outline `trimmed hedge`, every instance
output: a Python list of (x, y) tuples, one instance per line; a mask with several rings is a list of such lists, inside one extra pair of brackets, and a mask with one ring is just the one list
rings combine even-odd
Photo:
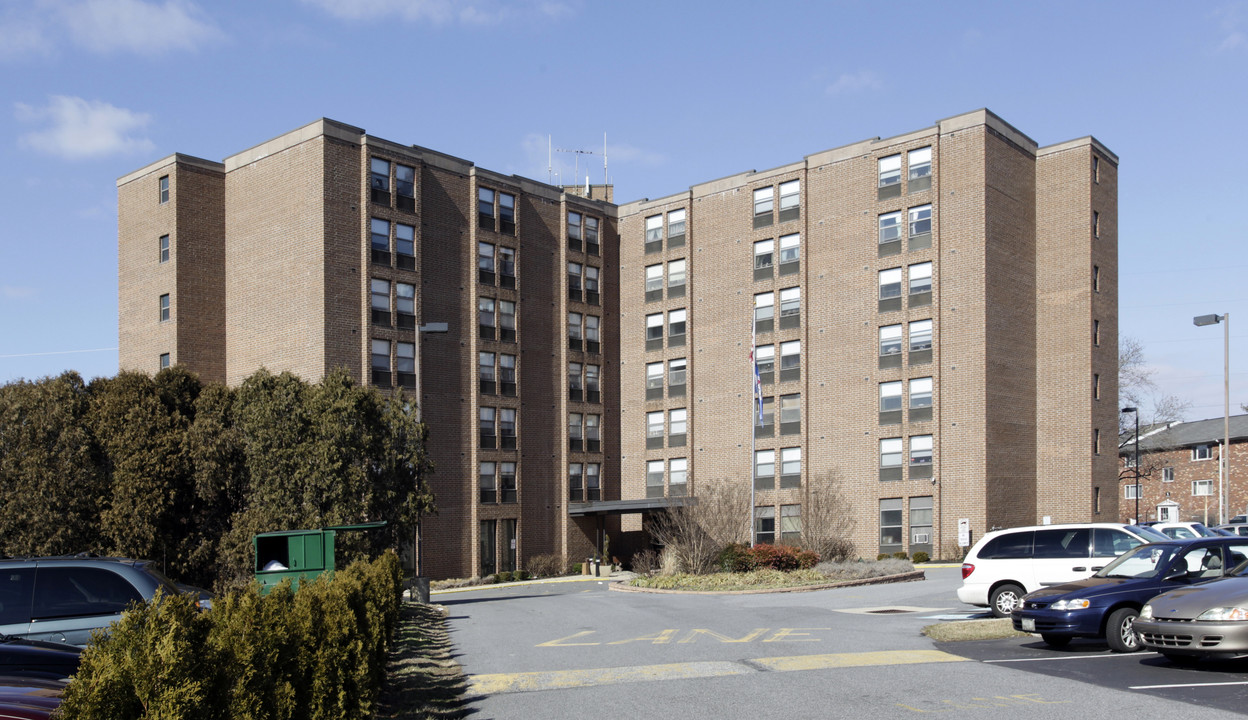
[(718, 557), (718, 564), (724, 571), (737, 573), (748, 572), (758, 569), (771, 569), (781, 571), (789, 571), (813, 568), (819, 561), (818, 555), (814, 552), (783, 545), (760, 544), (753, 547), (740, 543), (733, 543), (724, 547)]
[(399, 618), (402, 573), (397, 556), (388, 552), (372, 562), (357, 562), (334, 574), (302, 585), (296, 593), (287, 583), (260, 597), (257, 585), (219, 597), (209, 612), (197, 612), (191, 596), (159, 596), (152, 602), (132, 607), (106, 634), (98, 633), (83, 653), (79, 671), (66, 690), (58, 717), (68, 720), (114, 720), (118, 718), (206, 719), (219, 718), (336, 720), (369, 718), (385, 676), (389, 642)]

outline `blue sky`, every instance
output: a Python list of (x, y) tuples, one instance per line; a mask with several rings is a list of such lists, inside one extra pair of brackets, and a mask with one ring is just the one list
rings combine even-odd
[[(0, 0), (0, 368), (0, 383), (76, 369), (88, 378), (117, 372), (116, 178), (175, 151), (217, 160), (323, 116), (365, 128), (370, 134), (458, 155), (491, 169), (547, 180), (546, 136), (558, 147), (602, 152), (604, 132), (617, 201), (663, 196), (720, 176), (785, 164), (822, 149), (929, 126), (940, 119), (986, 106), (1043, 145), (1093, 134), (1120, 156), (1120, 332), (1141, 341), (1162, 391), (1192, 401), (1188, 420), (1222, 415), (1222, 330), (1192, 326), (1193, 315), (1231, 312), (1232, 410), (1247, 399), (1248, 314), (1243, 313), (1248, 174), (1239, 173), (1248, 113), (1248, 2), (1167, 3), (1153, 2), (684, 2), (548, 0), (216, 0)], [(555, 156), (561, 180), (573, 178), (572, 154)], [(587, 160), (594, 183), (602, 179), (601, 156)]]

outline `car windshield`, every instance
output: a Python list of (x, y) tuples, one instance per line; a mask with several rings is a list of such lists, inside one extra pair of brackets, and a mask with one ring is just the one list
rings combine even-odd
[(1168, 565), (1171, 558), (1180, 546), (1169, 544), (1151, 544), (1140, 546), (1119, 556), (1094, 576), (1100, 578), (1155, 578)]
[(1190, 526), (1201, 536), (1206, 537), (1217, 537), (1221, 534), (1217, 532), (1200, 523), (1194, 523)]
[(1163, 541), (1168, 541), (1172, 539), (1163, 533), (1148, 526), (1129, 525), (1125, 528), (1131, 532), (1152, 542)]

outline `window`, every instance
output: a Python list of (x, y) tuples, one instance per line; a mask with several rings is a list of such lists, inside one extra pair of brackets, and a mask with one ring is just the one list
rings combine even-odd
[(783, 448), (780, 453), (781, 463), (781, 480), (780, 485), (782, 489), (800, 487), (801, 465), (801, 457), (802, 451), (800, 447)]
[(1099, 455), (1101, 451), (1101, 433), (1099, 428), (1094, 428), (1093, 433), (1093, 450), (1095, 455)]
[(761, 292), (754, 297), (754, 332), (771, 332), (775, 327), (775, 309), (776, 297), (774, 292)]
[(495, 355), (491, 352), (479, 352), (479, 374), (480, 392), (484, 394), (495, 394)]
[(163, 294), (159, 296), (158, 304), (159, 312), (159, 321), (164, 322), (169, 321), (171, 317), (171, 303), (169, 294)]
[(759, 377), (760, 384), (770, 384), (774, 382), (774, 373), (775, 347), (769, 344), (755, 347), (755, 357), (756, 367)]
[(800, 434), (801, 406), (800, 393), (780, 396), (780, 435)]
[(584, 500), (583, 493), (583, 467), (581, 463), (570, 463), (568, 476), (569, 482), (569, 499), (573, 502), (581, 502)]
[(672, 496), (683, 496), (687, 495), (687, 469), (688, 463), (687, 458), (675, 458), (670, 461), (669, 470), (669, 494)]
[(933, 500), (932, 496), (910, 497), (910, 543), (912, 552), (916, 550), (915, 546), (932, 545)]
[(516, 409), (512, 408), (499, 408), (499, 435), (502, 449), (516, 449)]
[(668, 317), (668, 343), (669, 347), (675, 347), (685, 345), (686, 325), (687, 312), (685, 309), (669, 310)]
[(1162, 482), (1174, 482), (1174, 467), (1166, 467), (1162, 469), (1162, 474), (1161, 478)]
[(1213, 482), (1210, 478), (1206, 480), (1200, 480), (1192, 481), (1192, 496), (1211, 496), (1213, 493)]
[(796, 504), (781, 505), (781, 524), (780, 529), (781, 535), (780, 540), (783, 545), (796, 545), (800, 543), (802, 530), (801, 513), (801, 506)]
[(568, 423), (568, 433), (570, 450), (575, 451), (582, 451), (583, 430), (583, 415), (580, 413), (570, 413)]
[(880, 500), (880, 553), (889, 553), (901, 550), (903, 539), (902, 527), (903, 521), (903, 500), (899, 498)]
[(415, 330), (415, 286), (407, 283), (395, 282), (396, 300), (397, 324), (399, 329)]
[(775, 450), (757, 450), (755, 454), (754, 490), (772, 490), (775, 486)]
[(389, 340), (372, 339), (371, 344), (371, 363), (373, 384), (382, 387), (389, 387), (391, 383), (391, 348)]
[(580, 213), (568, 211), (567, 216), (567, 228), (568, 248), (574, 250), (581, 250), (583, 236), (582, 232), (583, 224), (582, 220), (583, 216)]
[(900, 468), (902, 464), (903, 454), (903, 447), (902, 438), (887, 438), (879, 440), (880, 456), (880, 466), (882, 469), (887, 468)]
[(1191, 457), (1192, 461), (1207, 460), (1211, 458), (1211, 446), (1207, 444), (1202, 444), (1193, 447), (1191, 451)]
[(170, 235), (163, 235), (159, 237), (159, 263), (165, 263), (169, 261), (170, 257)]
[(478, 213), (479, 227), (490, 230), (495, 230), (495, 193), (492, 189), (484, 188), (478, 188)]
[(664, 461), (660, 460), (647, 461), (646, 486), (646, 498), (659, 498), (664, 497)]
[(579, 401), (583, 399), (582, 368), (582, 363), (570, 362), (568, 368), (568, 377), (569, 399), (575, 401)]
[(499, 470), (500, 502), (505, 503), (517, 503), (516, 462), (503, 462), (499, 464)]
[(570, 300), (578, 301), (582, 301), (582, 283), (583, 267), (580, 263), (568, 262), (568, 296)]
[(1141, 485), (1132, 483), (1124, 486), (1124, 499), (1130, 500), (1142, 497), (1140, 490), (1141, 490)]
[(600, 402), (600, 369), (598, 365), (590, 364), (585, 366), (587, 399), (588, 402), (595, 403)]
[(387, 220), (376, 218), (371, 218), (370, 227), (371, 257), (373, 262), (389, 265), (390, 261), (390, 224)]
[(780, 290), (780, 328), (794, 328), (800, 326), (801, 287), (793, 287)]
[(927, 376), (922, 378), (914, 378), (909, 381), (909, 398), (910, 422), (924, 422), (932, 419), (932, 378)]
[(1099, 183), (1099, 157), (1094, 155), (1093, 154), (1092, 161), (1092, 167), (1093, 183)]
[(1100, 292), (1100, 277), (1099, 266), (1094, 265), (1092, 273), (1092, 287), (1094, 292)]
[(657, 449), (663, 447), (664, 439), (664, 413), (660, 411), (646, 413), (646, 445), (647, 449)]
[(601, 449), (601, 437), (600, 432), (601, 416), (597, 414), (587, 414), (585, 417), (585, 423), (586, 451), (591, 452), (599, 452)]
[(929, 465), (933, 462), (933, 440), (931, 435), (918, 435), (910, 437), (910, 466), (926, 464)]
[(683, 397), (685, 394), (687, 361), (683, 358), (670, 360), (668, 363), (668, 393), (670, 397)]
[(483, 449), (494, 449), (497, 447), (496, 436), (496, 409), (492, 407), (479, 407), (479, 447)]
[(931, 230), (931, 204), (910, 208), (908, 212), (909, 220), (909, 232), (911, 239), (919, 235), (930, 234)]
[(663, 268), (662, 264), (656, 264), (645, 267), (645, 301), (650, 302), (663, 299)]
[(662, 349), (663, 345), (663, 327), (664, 317), (663, 313), (654, 313), (646, 316), (646, 350)]
[(487, 461), (480, 464), (479, 486), (480, 490), (480, 503), (493, 503), (497, 502), (497, 486), (496, 463)]
[(371, 282), (371, 322), (376, 325), (390, 326), (391, 322), (390, 301), (390, 282), (386, 280), (373, 278)]
[(687, 428), (687, 409), (681, 408), (671, 410), (669, 414), (669, 424), (668, 447), (681, 447), (686, 444)]
[(396, 202), (398, 209), (409, 212), (415, 212), (415, 192), (414, 188), (415, 178), (415, 169), (401, 164), (395, 164), (395, 176)]
[(483, 284), (493, 285), (496, 271), (495, 254), (495, 246), (489, 243), (479, 242), (478, 259), (479, 282)]
[(879, 233), (879, 243), (882, 244), (901, 240), (901, 211), (880, 214), (878, 219)]
[(390, 206), (390, 162), (376, 157), (370, 159), (369, 185), (371, 202)]
[(587, 314), (584, 319), (585, 323), (585, 329), (586, 351), (592, 353), (597, 353), (600, 349), (600, 317)]
[(780, 381), (785, 382), (800, 380), (801, 340), (782, 343), (780, 347)]
[[(400, 223), (395, 223), (395, 242), (398, 265), (399, 269), (415, 270), (414, 236), (415, 230), (413, 226)], [(384, 262), (388, 263), (388, 257)]]
[(923, 293), (930, 293), (932, 288), (932, 263), (930, 262), (909, 265), (909, 293), (912, 295)]
[(901, 337), (902, 335), (902, 326), (899, 324), (893, 325), (883, 326), (879, 328), (879, 355), (884, 356), (900, 354), (902, 349)]
[(569, 348), (577, 351), (582, 350), (582, 328), (583, 318), (581, 314), (573, 312), (568, 314), (568, 326)]
[(879, 383), (879, 424), (900, 424), (902, 417), (902, 381), (897, 381)]
[(901, 156), (898, 154), (880, 158), (877, 160), (878, 174), (878, 188), (884, 188), (901, 183)]
[(1099, 238), (1099, 211), (1093, 211), (1092, 216), (1092, 222), (1093, 238)]
[(685, 261), (681, 260), (675, 260), (668, 263), (668, 298), (685, 297)]
[(591, 304), (598, 305), (600, 297), (600, 285), (599, 281), (600, 271), (597, 267), (586, 265), (584, 269), (585, 270), (584, 285), (586, 293), (585, 301)]
[(1092, 336), (1094, 346), (1100, 346), (1100, 324), (1099, 319), (1093, 319), (1093, 326)]
[(584, 221), (584, 234), (587, 247), (586, 252), (591, 255), (599, 255), (599, 221), (596, 217), (585, 216)]
[(499, 354), (498, 378), (499, 382), (499, 388), (502, 395), (511, 396), (515, 396), (517, 391), (516, 360), (516, 356), (507, 354)]
[(760, 188), (753, 191), (754, 216), (754, 227), (757, 228), (768, 226), (773, 223), (774, 191), (774, 187), (770, 187)]
[(663, 228), (663, 215), (656, 215), (645, 218), (645, 253), (657, 252), (662, 250)]
[(499, 216), (500, 224), (499, 231), (504, 234), (515, 235), (516, 227), (515, 196), (507, 193), (498, 193), (499, 203)]
[(668, 234), (668, 244), (671, 248), (684, 246), (686, 230), (686, 212), (683, 208), (669, 212), (667, 216)]
[(496, 324), (496, 317), (495, 313), (496, 309), (494, 298), (483, 297), (479, 299), (479, 337), (483, 339), (494, 340), (496, 336), (495, 330)]
[(779, 184), (779, 221), (783, 222), (798, 219), (800, 215), (800, 180), (793, 180)]
[(774, 240), (768, 239), (760, 241), (754, 243), (754, 280), (758, 280), (769, 279), (773, 277)]
[(772, 506), (755, 507), (755, 513), (754, 532), (756, 544), (773, 544), (775, 541), (775, 508)]
[(592, 501), (597, 501), (601, 499), (599, 463), (589, 463), (585, 465), (586, 477), (586, 484), (587, 500)]
[(1092, 393), (1094, 399), (1099, 400), (1100, 398), (1100, 375), (1096, 373), (1093, 374)]
[(755, 437), (774, 437), (775, 409), (774, 397), (764, 396), (761, 402), (761, 423), (755, 425)]
[[(879, 299), (883, 300), (895, 298), (899, 298), (902, 293), (902, 268), (892, 268), (879, 271), (878, 275), (879, 291)], [(901, 309), (899, 304), (893, 309)]]
[(171, 360), (170, 353), (163, 353), (159, 355), (159, 369), (163, 370), (170, 367)]
[(158, 183), (159, 189), (159, 204), (166, 204), (169, 200), (170, 192), (169, 175), (160, 176)]
[(500, 286), (507, 288), (516, 288), (516, 277), (515, 250), (504, 246), (498, 246), (498, 263), (500, 279)]
[(911, 352), (926, 350), (930, 350), (932, 346), (932, 320), (920, 320), (909, 323), (909, 348)]
[(800, 268), (800, 234), (790, 234), (779, 238), (779, 248), (780, 276), (796, 273)]
[(663, 396), (663, 378), (664, 366), (663, 362), (656, 362), (646, 364), (646, 400), (661, 399)]
[(486, 520), (479, 523), (479, 536), (480, 576), (486, 576), (494, 574), (497, 568), (496, 544), (497, 532), (497, 520)]
[(415, 366), (415, 344), (408, 342), (396, 342), (396, 369), (399, 386), (409, 388), (414, 388), (416, 383)]
[(931, 176), (931, 161), (932, 151), (931, 146), (909, 151), (907, 158), (909, 191), (914, 192), (930, 188)]

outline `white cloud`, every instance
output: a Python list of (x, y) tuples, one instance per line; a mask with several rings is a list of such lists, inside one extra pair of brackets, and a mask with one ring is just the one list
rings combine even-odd
[(825, 89), (829, 95), (838, 95), (868, 90), (879, 90), (882, 86), (878, 77), (872, 71), (862, 71), (855, 73), (843, 73), (830, 85)]
[(506, 2), (502, 0), (302, 0), (307, 4), (313, 5), (336, 17), (351, 20), (374, 20), (393, 17), (410, 22), (426, 22), (437, 25), (456, 22), (468, 25), (483, 25), (496, 24), (513, 17), (535, 13), (551, 18), (563, 17), (573, 12), (570, 3), (554, 0), (529, 0)]
[(139, 132), (150, 122), (150, 115), (135, 112), (98, 101), (88, 101), (77, 97), (51, 96), (47, 106), (37, 108), (21, 103), (15, 103), (15, 116), (21, 122), (42, 124), (44, 128), (22, 135), (19, 145), (44, 153), (72, 160), (95, 158), (119, 154), (152, 152), (156, 146)]
[(1242, 4), (1229, 4), (1212, 11), (1212, 16), (1217, 20), (1218, 30), (1215, 48), (1215, 52), (1229, 52), (1248, 45), (1248, 35), (1241, 29), (1242, 19), (1241, 12)]
[(4, 285), (0, 287), (0, 294), (7, 299), (21, 299), (33, 297), (36, 295), (34, 288), (22, 286), (16, 286)]
[(51, 43), (37, 18), (27, 15), (23, 16), (10, 12), (0, 19), (0, 58), (24, 59), (33, 56), (46, 56), (51, 50)]
[(187, 0), (167, 0), (163, 3), (147, 2), (140, 0), (85, 0), (61, 6), (60, 16), (75, 43), (90, 50), (103, 53), (126, 51), (147, 55), (158, 54), (168, 50), (188, 50), (219, 37), (221, 33), (197, 6)]

